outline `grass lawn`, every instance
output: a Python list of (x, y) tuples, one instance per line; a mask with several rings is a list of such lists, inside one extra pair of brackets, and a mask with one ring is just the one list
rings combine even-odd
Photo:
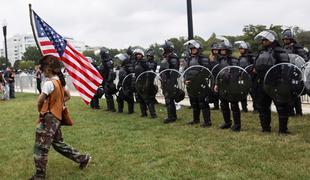
[[(159, 116), (157, 120), (146, 118), (140, 118), (139, 113), (131, 115), (92, 110), (85, 105), (79, 97), (73, 97), (69, 104), (69, 108), (76, 123), (73, 127), (62, 127), (65, 141), (81, 151), (91, 153), (93, 160), (87, 169), (80, 171), (77, 164), (63, 157), (51, 148), (49, 156), (47, 175), (48, 179), (192, 179), (310, 179), (310, 115), (299, 118), (291, 118), (289, 122), (289, 129), (294, 134), (287, 136), (278, 136), (277, 131), (278, 127), (277, 116), (273, 114), (272, 126), (274, 131), (270, 134), (261, 133), (257, 114), (247, 113), (242, 113), (242, 130), (239, 134), (228, 130), (221, 130), (217, 128), (223, 121), (219, 111), (212, 111), (213, 127), (206, 129), (196, 126), (188, 126), (184, 124), (191, 118), (191, 110), (187, 108), (178, 111), (179, 120), (175, 124), (165, 125), (161, 121), (166, 115), (164, 106), (158, 104), (157, 111)], [(37, 117), (36, 106), (36, 96), (32, 94), (24, 94), (18, 93), (16, 99), (6, 102), (0, 102), (0, 179), (28, 179), (34, 172), (33, 153), (35, 122)], [(105, 107), (103, 100), (100, 106)], [(139, 112), (137, 105), (135, 112)]]

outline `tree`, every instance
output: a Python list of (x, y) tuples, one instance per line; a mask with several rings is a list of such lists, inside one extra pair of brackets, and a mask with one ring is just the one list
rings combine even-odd
[(17, 68), (23, 71), (25, 71), (29, 70), (34, 69), (35, 63), (34, 61), (29, 61), (23, 60), (19, 62), (19, 68)]
[[(4, 57), (0, 57), (0, 70), (4, 70), (6, 67), (6, 58)], [(11, 64), (12, 63), (8, 62), (8, 66), (11, 66)]]
[(297, 42), (306, 47), (309, 49), (310, 49), (310, 31), (304, 31), (300, 32), (300, 33), (296, 35)]
[(38, 49), (37, 47), (31, 46), (32, 47), (28, 47), (23, 55), (22, 60), (31, 61), (35, 62), (35, 64), (39, 64), (39, 61), (42, 57), (41, 53)]

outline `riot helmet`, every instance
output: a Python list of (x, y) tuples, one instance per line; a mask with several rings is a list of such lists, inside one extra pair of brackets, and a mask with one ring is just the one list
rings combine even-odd
[(200, 54), (202, 50), (202, 46), (200, 42), (196, 40), (190, 40), (185, 43), (184, 44), (189, 50), (191, 55), (198, 55)]
[(144, 56), (144, 51), (142, 49), (138, 48), (134, 50), (133, 53), (133, 54), (137, 60), (141, 60)]
[(165, 41), (165, 43), (161, 45), (161, 47), (164, 51), (164, 54), (171, 53), (174, 51), (174, 46), (172, 42), (170, 41)]

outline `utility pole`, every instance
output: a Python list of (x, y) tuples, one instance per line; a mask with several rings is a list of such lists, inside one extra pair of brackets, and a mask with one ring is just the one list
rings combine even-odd
[(194, 39), (193, 38), (193, 25), (192, 10), (192, 5), (191, 0), (187, 0), (187, 11), (188, 27), (188, 40)]

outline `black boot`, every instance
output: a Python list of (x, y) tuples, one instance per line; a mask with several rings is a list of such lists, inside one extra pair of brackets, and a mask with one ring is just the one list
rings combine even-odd
[(271, 116), (267, 115), (269, 114), (264, 114), (260, 113), (260, 119), (262, 130), (262, 132), (271, 132), (271, 128), (270, 126), (271, 120)]
[(291, 132), (289, 132), (287, 127), (288, 121), (288, 117), (279, 117), (279, 133), (282, 134), (288, 134)]
[(153, 118), (157, 118), (157, 117), (154, 104), (153, 103), (149, 103), (148, 106), (151, 117), (151, 118), (155, 119)]
[(224, 121), (224, 125), (223, 123), (220, 127), (220, 129), (226, 129), (230, 128), (232, 123), (230, 117), (230, 111), (225, 111), (221, 112), (223, 113)]
[(303, 115), (302, 110), (301, 98), (299, 97), (298, 97), (295, 102), (296, 115), (298, 116), (302, 116)]
[(106, 111), (116, 112), (114, 111), (116, 111), (114, 103), (114, 100), (112, 99), (106, 99), (107, 104), (107, 108)]
[(128, 114), (133, 114), (134, 112), (134, 103), (128, 103)]
[(208, 109), (202, 109), (202, 114), (204, 119), (204, 123), (200, 126), (205, 127), (210, 127), (212, 125), (210, 115), (210, 110)]
[(174, 102), (167, 104), (167, 113), (168, 117), (164, 119), (164, 123), (166, 124), (175, 122), (177, 118), (176, 116), (176, 112)]
[(193, 120), (188, 122), (187, 124), (190, 125), (199, 124), (200, 122), (200, 109), (198, 108), (193, 108)]
[(234, 126), (233, 124), (232, 130), (235, 131), (239, 132), (241, 128), (241, 121), (240, 112), (233, 112)]
[(141, 117), (146, 117), (147, 115), (147, 108), (146, 104), (142, 103), (140, 103)]
[(118, 113), (123, 113), (124, 103), (124, 101), (119, 100), (117, 101), (118, 105)]

